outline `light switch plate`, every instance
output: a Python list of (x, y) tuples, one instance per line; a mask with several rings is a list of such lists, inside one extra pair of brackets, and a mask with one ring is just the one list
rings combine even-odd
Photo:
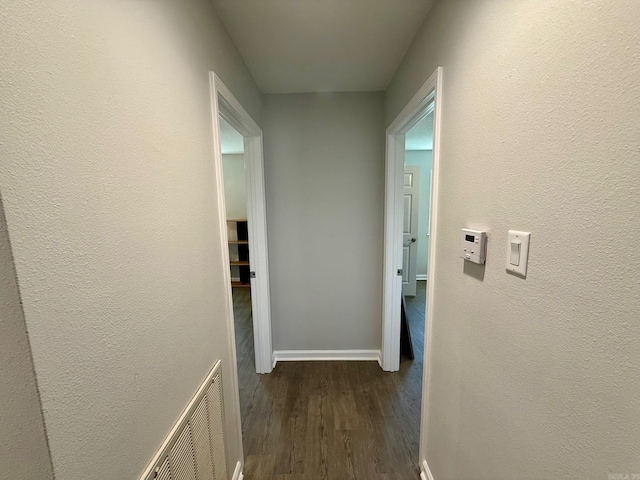
[[(530, 232), (526, 232), (511, 230), (509, 230), (508, 235), (506, 267), (507, 271), (523, 277), (527, 276), (528, 257), (530, 238)], [(517, 255), (519, 247), (519, 255)]]

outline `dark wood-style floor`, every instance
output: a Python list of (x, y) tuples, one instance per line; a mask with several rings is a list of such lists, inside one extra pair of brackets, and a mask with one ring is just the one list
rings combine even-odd
[(255, 374), (250, 289), (234, 289), (234, 300), (242, 424), (245, 460), (244, 476), (245, 480), (344, 480), (349, 479), (406, 480), (419, 478), (418, 460), (425, 298), (425, 282), (418, 282), (418, 296), (407, 298), (407, 312), (414, 344), (415, 360), (402, 359), (400, 372), (384, 373), (376, 362), (280, 362), (269, 376)]

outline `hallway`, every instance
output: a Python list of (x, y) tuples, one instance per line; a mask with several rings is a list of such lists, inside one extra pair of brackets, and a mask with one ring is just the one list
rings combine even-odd
[(425, 288), (426, 282), (419, 282), (418, 296), (406, 299), (416, 360), (403, 359), (399, 373), (384, 373), (375, 362), (280, 362), (270, 375), (259, 376), (254, 371), (250, 294), (249, 289), (234, 289), (234, 305), (243, 437), (245, 461), (244, 476), (246, 480), (277, 480), (352, 479), (405, 480), (420, 477), (417, 463), (419, 442)]

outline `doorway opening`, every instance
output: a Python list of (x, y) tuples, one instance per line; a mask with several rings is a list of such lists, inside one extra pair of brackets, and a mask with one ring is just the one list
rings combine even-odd
[(431, 205), (432, 172), (433, 160), (433, 122), (434, 102), (431, 102), (427, 107), (423, 118), (407, 131), (405, 138), (404, 175), (403, 261), (401, 353), (421, 363), (424, 337), (426, 297), (426, 288), (428, 276), (428, 269)]
[(405, 136), (404, 175), (402, 268), (401, 339), (401, 355), (412, 360), (411, 369), (419, 370), (416, 381), (421, 384), (423, 361), (426, 297), (426, 289), (428, 276), (429, 230), (430, 224), (433, 152), (433, 123), (434, 101), (427, 106), (422, 118), (408, 130)]
[(233, 304), (233, 317), (240, 402), (240, 412), (243, 428), (245, 427), (251, 403), (250, 399), (259, 379), (254, 335), (251, 280), (252, 276), (251, 263), (252, 246), (249, 240), (248, 230), (246, 165), (244, 151), (244, 138), (221, 114), (219, 118), (220, 130), (220, 142), (222, 157), (229, 265)]
[[(434, 284), (437, 280), (435, 276), (437, 241), (438, 187), (440, 156), (440, 129), (442, 110), (442, 67), (438, 67), (386, 130), (385, 213), (385, 229), (383, 295), (382, 367), (386, 371), (399, 371), (400, 363), (403, 299), (403, 290), (414, 299), (405, 307), (416, 311), (409, 314), (423, 318), (424, 334), (422, 389), (422, 418), (420, 436), (420, 466), (426, 476), (425, 437), (429, 395), (430, 345), (432, 338)], [(423, 171), (428, 169), (425, 154), (408, 153), (407, 148), (421, 129), (432, 129), (431, 152), (431, 166), (429, 174)], [(420, 195), (420, 184), (426, 185), (427, 181), (430, 187), (428, 193), (424, 193), (430, 200), (427, 208), (429, 212), (426, 230), (424, 224), (420, 237), (419, 205), (417, 211), (406, 196)], [(418, 266), (424, 279), (424, 301), (418, 296)], [(423, 266), (419, 262), (418, 239), (423, 240)], [(413, 163), (423, 162), (424, 167), (415, 169)], [(429, 134), (421, 134), (422, 141), (428, 140)]]
[[(272, 351), (269, 278), (267, 248), (266, 211), (262, 141), (262, 131), (231, 93), (212, 71), (210, 77), (214, 147), (214, 166), (216, 175), (218, 208), (222, 241), (222, 258), (227, 266), (224, 273), (226, 288), (230, 336), (229, 341), (234, 356), (251, 357), (250, 362), (243, 362), (252, 368), (252, 373), (270, 373), (272, 369)], [(234, 296), (244, 301), (248, 325), (244, 322), (238, 330), (243, 340), (236, 349), (234, 318)], [(238, 382), (236, 362), (236, 373), (234, 381)]]
[(248, 228), (246, 175), (243, 136), (220, 115), (220, 141), (222, 157), (226, 221), (228, 245), (230, 277), (232, 290), (236, 355), (239, 379), (247, 377), (249, 373), (257, 372), (255, 352), (255, 342), (252, 312), (251, 279), (251, 268), (250, 257), (252, 249), (248, 237)]
[[(271, 373), (273, 352), (272, 348), (266, 212), (262, 131), (238, 101), (214, 73), (209, 72), (213, 144), (213, 162), (216, 190), (218, 227), (220, 232), (219, 253), (224, 266), (223, 271), (226, 312), (228, 346), (234, 360), (230, 366), (232, 371), (230, 389), (240, 412), (236, 419), (238, 431), (242, 431), (245, 414), (243, 407), (247, 402), (241, 402), (241, 392), (246, 393), (246, 378), (257, 378), (259, 373)], [(245, 298), (239, 298), (249, 312), (251, 318), (249, 329), (253, 337), (253, 369), (252, 367), (250, 346), (246, 346), (248, 332), (245, 327), (243, 340), (236, 349), (235, 321), (232, 277), (234, 283), (245, 290)], [(244, 196), (241, 188), (229, 192), (231, 213), (235, 218), (228, 218), (227, 212), (222, 138), (224, 132), (226, 151), (242, 151), (242, 162), (236, 158), (229, 158), (227, 171), (233, 171), (236, 182), (240, 182), (239, 177), (244, 177)], [(243, 457), (242, 434), (239, 438), (238, 450)], [(239, 378), (239, 364), (242, 365), (242, 382)], [(243, 267), (233, 272), (232, 267)], [(228, 150), (230, 139), (234, 142)], [(242, 147), (237, 146), (241, 137)], [(237, 200), (243, 197), (245, 201)]]

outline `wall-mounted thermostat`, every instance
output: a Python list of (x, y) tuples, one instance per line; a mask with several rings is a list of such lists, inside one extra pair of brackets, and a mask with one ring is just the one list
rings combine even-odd
[(487, 234), (486, 231), (482, 231), (466, 229), (462, 229), (462, 253), (461, 257), (466, 260), (478, 264), (484, 264), (486, 255)]

